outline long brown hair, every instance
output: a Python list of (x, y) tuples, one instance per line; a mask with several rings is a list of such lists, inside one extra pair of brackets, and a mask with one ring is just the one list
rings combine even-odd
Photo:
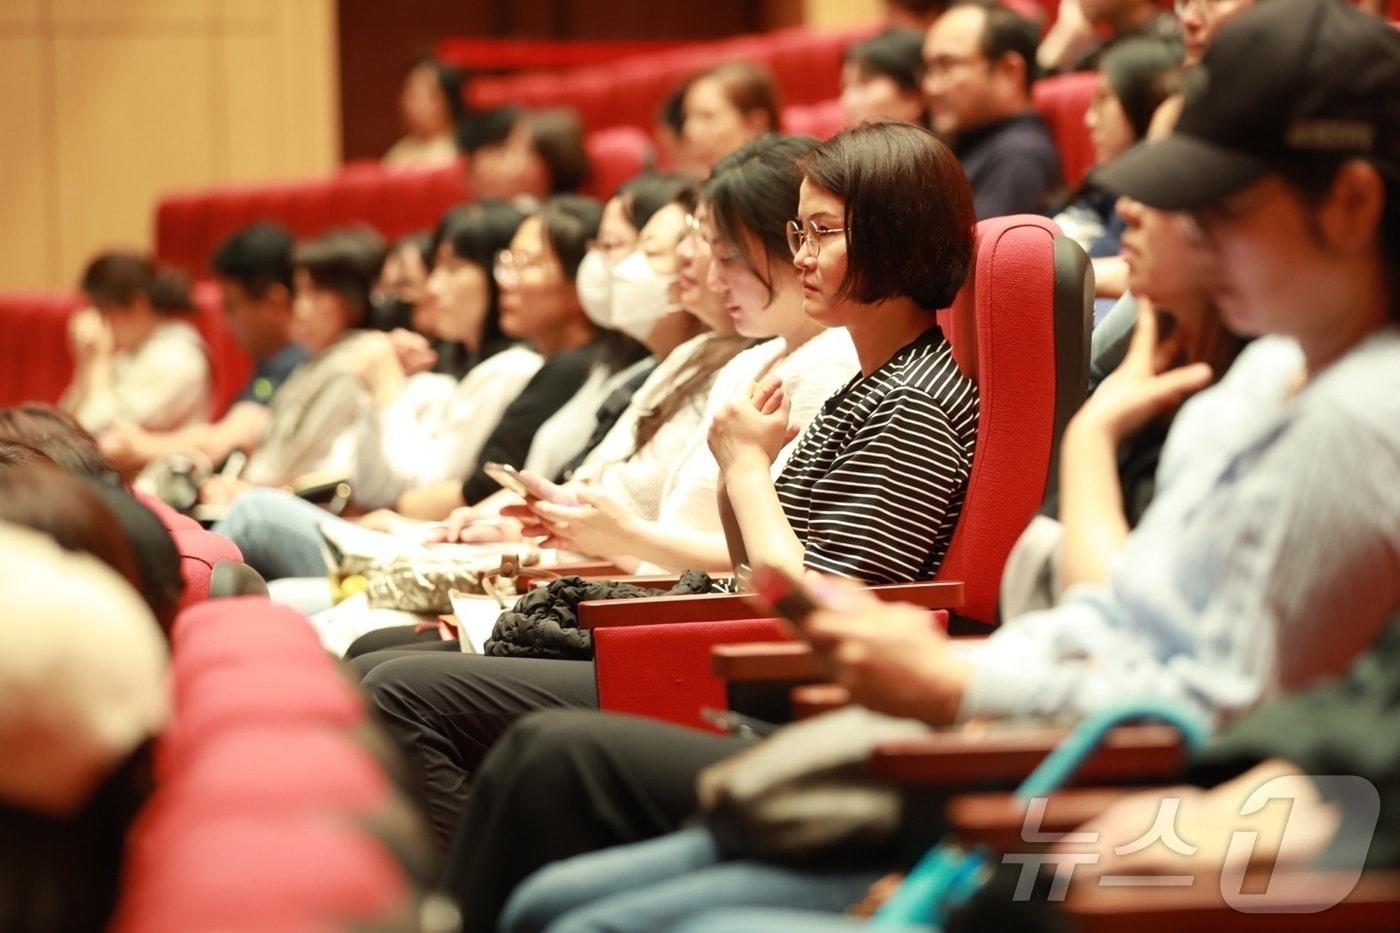
[(753, 345), (754, 341), (741, 335), (712, 333), (687, 367), (676, 375), (671, 386), (656, 406), (644, 413), (638, 420), (636, 427), (634, 453), (646, 447), (665, 424), (688, 405), (698, 405), (703, 408), (710, 388), (720, 369), (742, 351)]

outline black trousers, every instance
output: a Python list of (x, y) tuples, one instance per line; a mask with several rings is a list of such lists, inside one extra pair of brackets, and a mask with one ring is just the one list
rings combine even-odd
[(463, 933), (494, 931), (498, 915), (516, 885), (537, 869), (553, 861), (616, 845), (645, 840), (676, 829), (696, 810), (695, 783), (700, 770), (745, 748), (747, 741), (640, 718), (564, 710), (534, 714), (516, 724), (497, 745), (476, 774), (471, 796), (451, 846), (443, 884), (463, 908)]
[(592, 662), (491, 657), (411, 647), (362, 655), (350, 663), (362, 675), (362, 686), (372, 710), (417, 772), (424, 810), (441, 847), (446, 848), (465, 806), (474, 774), (493, 745), (518, 718), (540, 710), (564, 708), (596, 709), (597, 695)]

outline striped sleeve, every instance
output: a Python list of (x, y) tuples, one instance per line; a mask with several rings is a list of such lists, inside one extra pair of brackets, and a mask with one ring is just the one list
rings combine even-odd
[(932, 391), (903, 384), (892, 388), (859, 426), (830, 470), (813, 484), (806, 540), (806, 564), (809, 568), (875, 583), (907, 582), (931, 577), (946, 550), (970, 469), (970, 459), (953, 424), (964, 408), (975, 405), (975, 389), (967, 393), (970, 397), (940, 401)]

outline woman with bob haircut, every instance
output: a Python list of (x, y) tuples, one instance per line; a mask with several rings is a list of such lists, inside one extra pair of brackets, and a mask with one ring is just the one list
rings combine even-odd
[[(789, 238), (808, 317), (828, 328), (845, 328), (856, 351), (861, 371), (830, 399), (802, 437), (777, 482), (768, 477), (771, 453), (789, 433), (783, 381), (769, 376), (720, 411), (710, 435), (745, 553), (735, 556), (800, 572), (805, 566), (877, 583), (921, 579), (936, 574), (959, 514), (974, 443), (978, 404), (977, 388), (957, 369), (934, 313), (952, 302), (970, 269), (974, 231), (971, 191), (958, 164), (946, 147), (924, 128), (881, 122), (848, 130), (796, 160), (800, 198)], [(480, 767), (447, 864), (447, 884), (464, 908), (464, 930), (491, 929), (511, 887), (547, 862), (672, 831), (693, 811), (698, 771), (742, 748), (736, 740), (646, 720), (561, 710), (533, 716), (511, 730)], [(625, 895), (631, 878), (664, 882), (681, 859), (696, 874), (722, 857), (711, 841), (683, 838), (643, 871), (598, 877), (584, 859), (564, 863), (529, 881), (502, 917), (502, 930), (540, 929), (609, 894)], [(547, 848), (519, 846), (543, 817), (550, 827)], [(536, 788), (554, 786), (553, 775), (578, 789), (558, 800)], [(850, 889), (837, 884), (832, 897), (846, 898)], [(608, 924), (619, 919), (601, 902)], [(868, 878), (849, 879), (859, 889)]]

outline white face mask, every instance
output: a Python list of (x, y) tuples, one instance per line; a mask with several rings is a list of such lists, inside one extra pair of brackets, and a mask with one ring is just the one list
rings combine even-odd
[(670, 292), (678, 276), (657, 274), (643, 253), (634, 251), (612, 269), (612, 327), (642, 342), (648, 338), (661, 318), (676, 309)]
[(575, 282), (581, 305), (587, 317), (598, 326), (612, 330), (612, 275), (602, 254), (597, 248), (588, 251), (580, 263), (575, 278)]

